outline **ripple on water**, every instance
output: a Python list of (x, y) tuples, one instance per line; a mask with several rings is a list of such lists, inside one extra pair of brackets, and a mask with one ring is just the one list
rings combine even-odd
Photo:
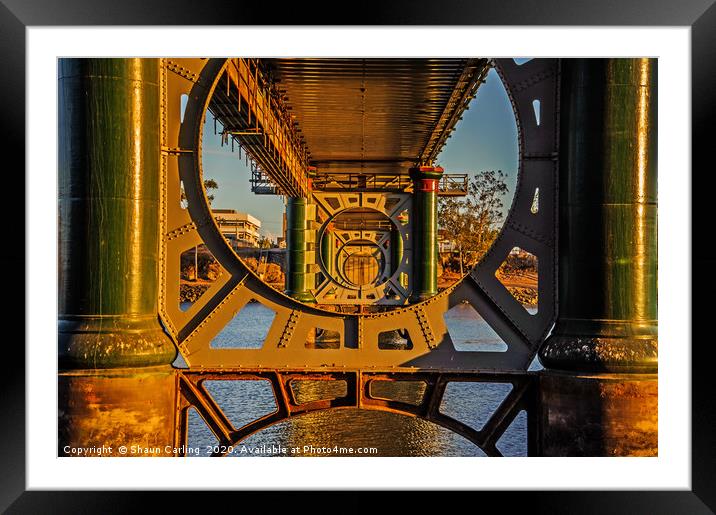
[[(374, 456), (394, 457), (399, 456), (485, 456), (481, 450), (466, 439), (438, 425), (413, 417), (385, 412), (362, 410), (355, 408), (344, 408), (329, 411), (309, 413), (271, 426), (247, 438), (231, 455), (240, 457), (256, 455), (240, 452), (242, 444), (251, 449), (279, 445), (287, 448), (308, 446), (319, 447), (375, 447), (377, 451)], [(267, 381), (253, 381), (206, 381), (205, 386), (236, 428), (276, 410), (276, 402)], [(475, 388), (474, 383), (450, 383), (441, 407), (441, 411), (474, 427), (483, 423), (501, 399), (505, 385), (488, 385), (487, 389)], [(474, 310), (457, 307), (446, 316), (454, 331), (466, 337), (460, 350), (474, 350), (474, 346), (482, 346), (485, 351), (498, 344), (490, 332), (494, 333), (479, 315), (475, 318)], [(241, 319), (235, 318), (227, 327), (224, 333), (228, 339), (220, 341), (219, 346), (227, 345), (229, 340), (239, 348), (244, 340), (248, 346), (255, 345), (253, 337), (245, 335), (246, 331), (265, 334), (273, 319), (274, 312), (257, 303), (246, 305)], [(526, 416), (521, 413), (498, 442), (498, 448), (507, 456), (526, 456)], [(192, 408), (188, 419), (189, 445), (199, 447), (201, 456), (207, 456), (206, 446), (217, 444), (216, 439), (198, 414)], [(345, 395), (345, 385), (323, 384), (319, 381), (308, 381), (292, 386), (300, 399), (333, 398)], [(418, 382), (406, 382), (398, 386), (378, 385), (374, 394), (413, 403), (419, 402), (425, 386)], [(315, 456), (328, 456), (328, 454), (308, 454)], [(250, 319), (250, 324), (238, 325)]]

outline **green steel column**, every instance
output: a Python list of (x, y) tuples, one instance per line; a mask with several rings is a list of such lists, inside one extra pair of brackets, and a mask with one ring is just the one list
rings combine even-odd
[(105, 445), (115, 447), (145, 442), (172, 443), (174, 374), (171, 365), (177, 352), (162, 328), (158, 317), (158, 289), (160, 136), (159, 59), (60, 59), (59, 64), (59, 348), (60, 454), (66, 454), (65, 446)]
[(413, 287), (410, 302), (419, 302), (427, 299), (437, 294), (437, 267), (438, 257), (437, 224), (437, 197), (439, 180), (444, 170), (439, 167), (419, 167), (410, 170), (410, 176), (413, 181), (414, 200), (413, 207), (413, 228), (412, 232), (413, 240), (412, 244), (413, 254), (412, 259)]
[(308, 202), (306, 198), (298, 197), (288, 197), (286, 208), (286, 218), (287, 230), (286, 239), (287, 249), (286, 294), (302, 302), (313, 302), (315, 298), (307, 291), (306, 280), (307, 267), (306, 254), (308, 247), (306, 240), (307, 225), (306, 214)]
[(611, 371), (655, 371), (657, 366), (657, 187), (655, 109), (656, 60), (646, 59), (566, 59), (564, 63), (565, 86), (562, 93), (566, 118), (562, 126), (563, 137), (560, 194), (560, 247), (559, 316), (552, 335), (540, 351), (540, 359), (546, 367), (572, 370)]
[(650, 455), (656, 453), (657, 396), (656, 379), (658, 349), (657, 334), (657, 172), (656, 149), (656, 59), (566, 59), (562, 61), (560, 180), (559, 314), (553, 332), (540, 350), (539, 359), (547, 369), (542, 373), (542, 402), (545, 412), (544, 443), (546, 455), (578, 454), (583, 455)]
[(323, 234), (321, 242), (321, 260), (328, 274), (333, 277), (335, 273), (335, 234), (330, 227), (327, 227)]

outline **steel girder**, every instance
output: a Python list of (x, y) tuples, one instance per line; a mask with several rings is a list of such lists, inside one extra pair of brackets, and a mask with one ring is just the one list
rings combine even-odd
[[(347, 369), (386, 368), (409, 371), (446, 371), (525, 370), (554, 322), (556, 300), (556, 210), (558, 141), (559, 59), (535, 59), (518, 66), (511, 58), (494, 61), (514, 108), (518, 129), (520, 159), (517, 190), (505, 224), (490, 251), (463, 280), (425, 302), (375, 314), (341, 314), (302, 304), (267, 286), (240, 260), (222, 236), (212, 216), (204, 189), (201, 159), (201, 137), (205, 114), (221, 77), (230, 61), (223, 59), (164, 59), (162, 74), (162, 140), (160, 294), (160, 315), (190, 368), (245, 367), (266, 369), (313, 368), (336, 365)], [(261, 349), (215, 349), (210, 346), (211, 339), (253, 298), (277, 313)], [(507, 352), (458, 352), (452, 342), (443, 314), (463, 301), (472, 305), (508, 346)], [(533, 254), (539, 259), (539, 310), (535, 315), (528, 313), (496, 277), (494, 273), (515, 245)], [(185, 312), (178, 308), (181, 252), (202, 243), (209, 247), (224, 271), (210, 289)], [(414, 345), (409, 350), (378, 349), (378, 333), (396, 329), (407, 330)], [(308, 333), (318, 327), (340, 333), (339, 349), (312, 349), (305, 346)], [(182, 209), (179, 200), (182, 181), (188, 198), (188, 209)], [(189, 95), (183, 122), (179, 119), (182, 94)], [(535, 192), (539, 190), (539, 210), (532, 209)], [(539, 122), (532, 101), (540, 101)]]

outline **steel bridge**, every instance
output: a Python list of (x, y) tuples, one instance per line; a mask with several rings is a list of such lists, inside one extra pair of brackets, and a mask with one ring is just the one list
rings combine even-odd
[[(654, 62), (648, 59), (577, 60), (533, 59), (519, 66), (513, 59), (468, 58), (408, 59), (345, 59), (165, 58), (161, 59), (63, 59), (60, 68), (60, 289), (59, 344), (61, 405), (60, 446), (87, 444), (102, 428), (107, 443), (143, 439), (151, 433), (179, 448), (187, 440), (187, 411), (196, 409), (221, 444), (227, 448), (274, 423), (311, 411), (352, 407), (393, 412), (425, 419), (463, 435), (490, 456), (501, 455), (495, 444), (521, 410), (527, 411), (529, 455), (656, 453), (656, 163), (652, 153)], [(437, 197), (466, 195), (467, 175), (444, 170), (434, 161), (492, 67), (498, 72), (512, 105), (518, 129), (519, 163), (517, 189), (503, 228), (489, 251), (463, 279), (440, 292), (437, 288)], [(286, 289), (282, 293), (268, 286), (235, 252), (216, 225), (205, 190), (201, 155), (203, 126), (212, 115), (225, 143), (234, 145), (251, 165), (252, 191), (286, 197)], [(203, 384), (206, 380), (268, 380), (278, 411), (235, 428)], [(479, 431), (439, 411), (446, 386), (452, 382), (510, 383), (512, 390)], [(504, 353), (457, 350), (443, 316), (449, 309), (465, 302), (474, 308), (508, 346)], [(252, 300), (276, 313), (261, 348), (213, 348), (212, 339)], [(222, 267), (218, 278), (186, 312), (179, 307), (181, 253), (204, 244)], [(538, 311), (530, 314), (495, 275), (514, 246), (529, 252), (538, 260)], [(345, 396), (301, 403), (293, 391), (296, 382), (318, 380), (344, 383)], [(424, 392), (417, 405), (376, 395), (372, 386), (378, 381), (423, 383)], [(360, 260), (372, 260), (376, 271), (360, 281), (347, 271)], [(411, 344), (400, 348), (382, 346), (381, 334), (406, 334)], [(569, 431), (592, 427), (599, 418), (604, 430), (574, 443)], [(104, 402), (122, 415), (100, 421), (96, 411)], [(526, 372), (538, 350), (546, 371)], [(331, 345), (315, 345), (318, 332), (331, 334)], [(170, 367), (178, 350), (189, 368)], [(654, 409), (634, 413), (635, 397)], [(600, 238), (584, 234), (589, 226), (600, 227)], [(340, 306), (364, 306), (356, 312), (345, 312)], [(624, 427), (640, 429), (624, 440)], [(603, 421), (605, 402), (614, 420)], [(137, 413), (142, 423), (130, 422), (127, 413)]]

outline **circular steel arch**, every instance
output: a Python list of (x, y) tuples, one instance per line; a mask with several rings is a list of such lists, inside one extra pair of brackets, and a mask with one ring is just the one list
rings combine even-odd
[[(347, 243), (341, 246), (339, 252), (346, 254), (339, 267), (342, 275), (348, 282), (349, 288), (357, 290), (361, 288), (376, 285), (381, 278), (385, 273), (386, 263), (384, 250), (380, 246), (366, 240), (362, 240), (366, 243)], [(375, 262), (378, 268), (378, 273), (370, 282), (363, 284), (359, 284), (352, 281), (348, 278), (348, 274), (346, 270), (349, 260), (356, 255), (360, 257), (365, 257), (372, 258)], [(369, 254), (365, 254), (360, 251), (351, 252), (351, 247), (371, 248), (375, 251)], [(376, 257), (376, 250), (379, 257)]]
[[(343, 288), (358, 290), (360, 287), (351, 283), (347, 278), (341, 268), (337, 266), (339, 254), (348, 246), (355, 245), (362, 245), (359, 243), (354, 243), (355, 239), (352, 236), (347, 241), (343, 241), (336, 253), (333, 264), (339, 277), (335, 277), (329, 274), (322, 255), (318, 263), (323, 273), (331, 280)], [(374, 240), (359, 240), (365, 242), (364, 246), (374, 245), (380, 252), (382, 261), (381, 264), (381, 271), (376, 280), (394, 278), (398, 271), (391, 274), (384, 269), (388, 259), (386, 251), (380, 244), (380, 239)], [(324, 238), (330, 224), (334, 222), (338, 217), (355, 208), (347, 207), (346, 208), (335, 212), (325, 221), (317, 231), (317, 247), (322, 248), (322, 239)], [(381, 210), (370, 208), (374, 211), (383, 214), (390, 223), (394, 226), (396, 226), (391, 217)], [(350, 233), (354, 230), (337, 231), (336, 229), (335, 233), (345, 232)], [(382, 232), (380, 231), (361, 231), (364, 232)], [(399, 232), (401, 239), (403, 238), (402, 233)], [(341, 284), (337, 279), (345, 282)]]
[[(252, 297), (263, 301), (277, 310), (285, 310), (321, 327), (336, 326), (347, 318), (361, 318), (356, 322), (346, 322), (343, 327), (353, 335), (343, 334), (343, 345), (363, 348), (365, 336), (376, 337), (380, 329), (388, 327), (407, 328), (420, 351), (430, 351), (417, 359), (398, 359), (399, 365), (414, 368), (442, 366), (473, 369), (502, 367), (525, 369), (552, 325), (555, 313), (556, 225), (556, 179), (558, 148), (559, 61), (555, 59), (534, 59), (520, 66), (511, 59), (496, 59), (494, 63), (512, 104), (518, 128), (519, 162), (516, 192), (506, 220), (492, 247), (472, 271), (456, 284), (421, 303), (374, 315), (338, 314), (301, 303), (267, 286), (245, 265), (222, 236), (212, 215), (204, 189), (201, 153), (204, 118), (213, 92), (230, 60), (209, 58), (194, 79), (178, 135), (178, 169), (187, 197), (189, 215), (201, 240), (230, 275), (230, 280), (209, 309), (204, 309), (201, 316), (213, 316), (239, 284)], [(456, 352), (442, 318), (446, 310), (465, 300), (475, 308), (508, 345), (508, 353), (490, 353)], [(527, 250), (539, 258), (539, 311), (535, 316), (528, 314), (493, 274), (514, 246)], [(175, 331), (180, 344), (194, 334), (205, 321), (198, 314), (192, 322)], [(538, 189), (540, 208), (538, 217), (530, 212), (533, 197)], [(540, 101), (540, 120), (536, 119), (533, 109), (533, 100)], [(454, 355), (459, 355), (461, 364), (455, 365)], [(287, 342), (294, 336), (289, 332)]]
[[(410, 226), (401, 224), (399, 219), (401, 212), (411, 207), (411, 201), (405, 193), (397, 194), (393, 193), (368, 205), (362, 200), (363, 194), (359, 195), (358, 203), (344, 203), (340, 201), (341, 196), (334, 193), (320, 192), (313, 196), (318, 209), (325, 212), (328, 216), (317, 231), (319, 242), (323, 238), (328, 226), (338, 217), (356, 208), (368, 209), (381, 214), (390, 222), (393, 229), (397, 231), (405, 249), (407, 245), (406, 237), (410, 232)], [(406, 262), (408, 258), (407, 254), (402, 257), (392, 273), (386, 268), (379, 278), (382, 282), (374, 284), (370, 293), (374, 294), (378, 299), (383, 299), (389, 289), (402, 290), (403, 299), (407, 299), (407, 295), (400, 282), (400, 275), (404, 273), (409, 274)], [(345, 285), (335, 278), (327, 280), (347, 290), (362, 291), (348, 285), (345, 277), (339, 277), (341, 281), (346, 281)], [(318, 298), (322, 298), (320, 293), (331, 287), (324, 282), (317, 286)], [(339, 200), (339, 207), (334, 207), (327, 200), (332, 197)], [(381, 254), (384, 261), (389, 261), (385, 248), (380, 247)], [(319, 265), (324, 273), (328, 276), (324, 261), (320, 259)], [(396, 202), (391, 208), (386, 207), (388, 197)], [(342, 236), (347, 230), (336, 230), (335, 234)], [(380, 194), (370, 193), (369, 196), (380, 196)], [(380, 246), (382, 240), (375, 240)], [(339, 275), (343, 273), (338, 269)], [(385, 237), (389, 237), (386, 232)]]

